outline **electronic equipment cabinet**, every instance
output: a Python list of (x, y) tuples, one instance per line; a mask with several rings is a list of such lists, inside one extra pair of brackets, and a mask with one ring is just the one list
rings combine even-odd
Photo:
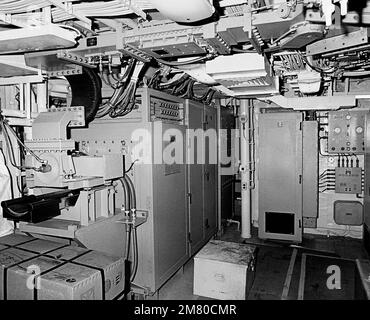
[(365, 170), (365, 182), (364, 203), (364, 226), (363, 230), (364, 234), (363, 237), (366, 250), (370, 253), (370, 172), (370, 132), (370, 113), (367, 113), (365, 117), (365, 131), (364, 135), (365, 151), (365, 158), (364, 162)]
[[(168, 164), (163, 159), (164, 149), (179, 139), (181, 151), (185, 155), (185, 146), (180, 137), (185, 135), (185, 129), (183, 116), (184, 100), (156, 91), (148, 89), (141, 89), (137, 91), (136, 102), (136, 109), (127, 116), (114, 119), (108, 117), (93, 121), (88, 129), (74, 130), (72, 134), (74, 138), (80, 145), (80, 151), (90, 154), (111, 153), (121, 153), (125, 155), (127, 173), (131, 178), (135, 186), (137, 198), (137, 209), (148, 212), (148, 220), (138, 232), (139, 262), (137, 275), (133, 283), (147, 289), (148, 294), (155, 293), (189, 258), (188, 246), (186, 189), (187, 181), (187, 169), (185, 163)], [(138, 159), (134, 149), (140, 147), (140, 142), (144, 154), (142, 159)], [(170, 132), (170, 140), (166, 141), (163, 136)], [(118, 199), (118, 203), (123, 202)], [(124, 247), (122, 242), (122, 252)]]
[[(91, 122), (88, 129), (77, 129), (72, 131), (73, 138), (78, 142), (81, 152), (94, 155), (116, 153), (125, 155), (125, 166), (135, 185), (137, 197), (137, 209), (148, 212), (148, 221), (138, 230), (139, 262), (138, 273), (133, 283), (146, 288), (149, 294), (155, 293), (179, 268), (217, 232), (217, 151), (216, 109), (198, 103), (187, 101), (150, 89), (140, 89), (137, 93), (135, 110), (127, 116), (120, 118), (104, 118)], [(187, 130), (189, 124), (189, 129), (198, 129), (199, 139), (195, 138), (200, 153), (205, 155), (204, 159), (196, 157), (193, 165), (187, 162), (190, 157)], [(183, 154), (183, 161), (172, 163), (165, 162), (165, 150), (171, 147), (172, 142), (179, 155)], [(204, 132), (216, 135), (214, 140), (205, 139), (205, 144), (201, 146)], [(141, 145), (143, 153), (135, 153), (137, 149)], [(142, 161), (137, 161), (138, 154), (143, 156)], [(216, 158), (210, 159), (214, 153)], [(196, 164), (199, 160), (204, 163)]]
[[(189, 223), (189, 243), (191, 255), (197, 252), (217, 231), (217, 180), (218, 175), (217, 156), (218, 152), (217, 139), (217, 113), (215, 108), (199, 103), (188, 100), (186, 102), (186, 117), (189, 130), (187, 137), (188, 183)], [(201, 153), (205, 155), (203, 159)]]
[(285, 240), (299, 242), (302, 240), (302, 131), (300, 130), (302, 119), (301, 113), (266, 113), (260, 115), (259, 124), (259, 164), (260, 168), (259, 173), (259, 237), (265, 239)]

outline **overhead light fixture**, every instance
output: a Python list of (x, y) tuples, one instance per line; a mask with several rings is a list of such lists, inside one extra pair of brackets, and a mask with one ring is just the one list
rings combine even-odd
[(215, 9), (212, 3), (214, 1), (212, 0), (151, 0), (154, 7), (162, 14), (166, 17), (174, 21), (184, 23), (190, 23), (200, 21), (211, 17), (215, 13)]

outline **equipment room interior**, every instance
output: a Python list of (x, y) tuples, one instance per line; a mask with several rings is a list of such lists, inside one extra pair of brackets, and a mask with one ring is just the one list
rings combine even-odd
[(0, 0), (0, 300), (370, 300), (370, 0)]

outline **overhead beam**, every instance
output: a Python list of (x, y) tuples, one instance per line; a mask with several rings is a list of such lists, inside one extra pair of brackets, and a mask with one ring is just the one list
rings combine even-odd
[(112, 19), (111, 19), (100, 18), (96, 20), (99, 21), (106, 25), (107, 26), (115, 30), (117, 30), (118, 27), (120, 23), (116, 20)]
[(0, 20), (8, 24), (13, 25), (19, 27), (24, 27), (28, 26), (24, 21), (24, 19), (15, 18), (13, 15), (9, 14), (0, 13)]
[(60, 0), (49, 0), (47, 1), (56, 7), (57, 7), (61, 9), (71, 16), (79, 20), (85, 24), (84, 28), (85, 27), (91, 30), (91, 27), (92, 21), (84, 15), (80, 14), (74, 10), (73, 5), (72, 3), (67, 3)]
[(134, 4), (132, 0), (121, 0), (124, 5), (131, 10), (136, 14), (146, 20), (147, 20), (147, 14), (140, 8)]

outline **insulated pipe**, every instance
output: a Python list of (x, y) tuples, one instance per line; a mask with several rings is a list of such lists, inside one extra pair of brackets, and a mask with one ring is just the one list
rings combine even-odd
[(251, 201), (250, 178), (250, 135), (249, 128), (250, 130), (249, 121), (249, 101), (245, 99), (241, 100), (239, 120), (240, 124), (240, 157), (241, 162), (240, 166), (241, 184), (241, 196), (242, 200), (241, 205), (241, 238), (251, 238)]

